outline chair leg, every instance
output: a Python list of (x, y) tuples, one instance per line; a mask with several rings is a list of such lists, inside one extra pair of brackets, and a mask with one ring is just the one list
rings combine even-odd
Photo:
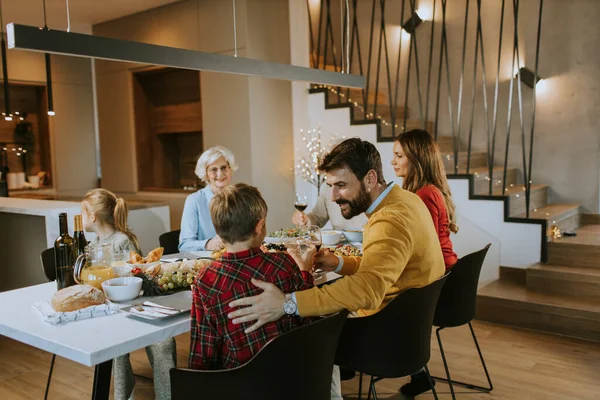
[(367, 400), (370, 400), (371, 393), (373, 393), (373, 399), (376, 400), (377, 400), (377, 397), (375, 383), (381, 380), (383, 378), (377, 378), (373, 376), (371, 376), (371, 378), (369, 386), (369, 390)]
[(448, 383), (450, 390), (451, 395), (453, 400), (455, 400), (455, 395), (453, 386), (453, 382), (451, 379), (449, 369), (445, 355), (442, 343), (440, 332), (443, 328), (441, 327), (437, 329), (436, 330), (436, 334), (444, 366), (446, 373), (447, 378), (446, 382)]
[(358, 396), (358, 400), (361, 400), (362, 398), (362, 385), (363, 379), (363, 375), (362, 371), (359, 375), (359, 383)]
[(471, 387), (477, 389), (485, 391), (492, 391), (493, 387), (491, 379), (488, 371), (479, 345), (473, 328), (471, 322), (468, 323), (475, 344), (482, 364), (487, 379), (489, 384), (489, 387), (484, 387), (471, 385)]
[(372, 385), (373, 377), (372, 375), (370, 381), (369, 386), (367, 400), (370, 400), (371, 399)]
[(431, 377), (427, 364), (424, 368), (431, 386), (433, 388), (431, 389), (435, 400), (439, 400), (438, 399), (437, 393), (435, 388), (434, 383), (432, 376)]
[(469, 389), (481, 391), (486, 392), (490, 392), (494, 389), (481, 351), (473, 328), (470, 321), (468, 324), (480, 358), (487, 379), (490, 387), (485, 387), (463, 382), (459, 381), (450, 380), (450, 378), (444, 352), (443, 351), (441, 339), (439, 332), (442, 328), (438, 328), (436, 332), (440, 349), (444, 363), (447, 373), (447, 378), (436, 377), (432, 377), (434, 380), (446, 382), (450, 385), (452, 391), (452, 385), (456, 385), (464, 387)]
[(47, 383), (44, 398), (44, 400), (47, 400), (49, 391), (50, 384), (54, 366), (56, 354), (53, 354), (49, 371)]

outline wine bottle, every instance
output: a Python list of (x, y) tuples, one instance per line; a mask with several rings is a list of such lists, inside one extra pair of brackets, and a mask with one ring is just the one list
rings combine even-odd
[(75, 255), (74, 240), (68, 233), (67, 213), (59, 213), (60, 236), (55, 241), (54, 245), (55, 261), (56, 275), (57, 291), (76, 284), (74, 277), (74, 269)]
[(88, 243), (86, 239), (84, 234), (82, 221), (82, 217), (80, 214), (74, 216), (74, 237), (75, 245), (74, 243), (75, 258), (84, 253), (86, 247)]

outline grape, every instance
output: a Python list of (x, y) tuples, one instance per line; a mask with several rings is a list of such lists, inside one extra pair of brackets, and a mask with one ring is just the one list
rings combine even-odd
[(169, 289), (169, 285), (165, 283), (165, 284), (162, 285), (162, 289), (166, 291), (167, 290)]
[(169, 289), (174, 289), (175, 286), (173, 282), (172, 282), (168, 284)]
[(191, 285), (193, 282), (193, 278), (189, 277), (187, 279), (187, 283)]

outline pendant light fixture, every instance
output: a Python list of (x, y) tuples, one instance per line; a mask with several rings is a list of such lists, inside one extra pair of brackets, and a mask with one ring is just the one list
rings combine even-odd
[(3, 28), (4, 26), (3, 22), (2, 5), (0, 0), (0, 34), (1, 38), (0, 42), (1, 50), (2, 63), (3, 75), (3, 86), (5, 107), (4, 118), (7, 122), (12, 120), (12, 115), (10, 112), (10, 103), (9, 88), (8, 71), (7, 62), (6, 45)]
[[(47, 114), (50, 116), (54, 116), (55, 114), (53, 103), (52, 77), (51, 74), (51, 59), (49, 53), (45, 53), (46, 80), (47, 86), (46, 88), (47, 92), (47, 97), (48, 109)], [(44, 20), (44, 26), (43, 31), (49, 31), (47, 25), (46, 4), (46, 0), (43, 0)]]
[[(365, 87), (366, 80), (363, 76), (271, 62), (241, 57), (237, 57), (237, 41), (234, 21), (234, 56), (155, 45), (83, 34), (38, 28), (11, 23), (7, 25), (8, 48), (89, 58), (145, 64), (201, 71), (207, 71), (303, 82), (361, 89)], [(47, 58), (47, 75), (49, 70), (49, 58)], [(50, 77), (48, 78), (49, 89), (51, 87)], [(233, 4), (235, 14), (235, 0)]]

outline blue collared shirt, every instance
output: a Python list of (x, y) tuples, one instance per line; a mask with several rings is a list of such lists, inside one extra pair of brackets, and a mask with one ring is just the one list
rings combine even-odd
[(210, 200), (214, 197), (214, 194), (208, 185), (206, 187), (188, 196), (185, 202), (181, 223), (181, 231), (179, 239), (179, 252), (190, 251), (206, 250), (206, 244), (208, 240), (217, 235), (210, 216), (209, 207)]

